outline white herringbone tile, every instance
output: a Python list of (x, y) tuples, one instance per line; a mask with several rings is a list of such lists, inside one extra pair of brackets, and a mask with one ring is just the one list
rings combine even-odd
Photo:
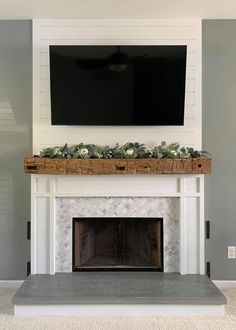
[(77, 198), (56, 198), (56, 233), (55, 237), (56, 259), (56, 272), (72, 272), (72, 219), (75, 217), (159, 217), (163, 218), (164, 238), (164, 272), (174, 272), (179, 271), (179, 229), (178, 206), (179, 208), (178, 198), (134, 197), (81, 197)]

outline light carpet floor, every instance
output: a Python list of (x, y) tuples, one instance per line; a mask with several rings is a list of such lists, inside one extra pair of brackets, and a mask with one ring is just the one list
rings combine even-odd
[(228, 304), (226, 308), (226, 313), (225, 317), (203, 317), (181, 318), (163, 318), (152, 316), (142, 317), (138, 316), (122, 317), (60, 317), (56, 316), (40, 317), (15, 317), (13, 314), (13, 308), (11, 304), (11, 298), (15, 292), (15, 289), (0, 288), (0, 330), (29, 330), (33, 329), (48, 330), (60, 329), (67, 330), (73, 329), (84, 330), (148, 330), (167, 329), (174, 330), (179, 329), (183, 330), (208, 329), (236, 330), (236, 289), (226, 289), (222, 290), (228, 299)]

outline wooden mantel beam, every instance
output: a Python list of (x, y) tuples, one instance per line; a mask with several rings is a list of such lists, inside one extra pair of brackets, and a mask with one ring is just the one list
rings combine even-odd
[(172, 159), (167, 158), (159, 159), (150, 158), (140, 159), (67, 159), (31, 157), (24, 157), (24, 172), (32, 174), (53, 174), (72, 175), (76, 174), (81, 175), (98, 175), (121, 174), (211, 174), (211, 159), (207, 158)]

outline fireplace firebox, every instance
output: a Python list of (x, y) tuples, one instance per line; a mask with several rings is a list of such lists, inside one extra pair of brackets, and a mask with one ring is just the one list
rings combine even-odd
[(106, 218), (101, 218), (73, 218), (73, 271), (94, 270), (130, 270), (163, 271), (163, 218), (120, 218), (116, 217)]

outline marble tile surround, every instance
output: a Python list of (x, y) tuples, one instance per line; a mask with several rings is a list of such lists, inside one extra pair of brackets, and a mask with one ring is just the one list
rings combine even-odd
[(179, 203), (178, 198), (166, 197), (86, 197), (66, 198), (56, 198), (56, 217), (55, 240), (55, 246), (56, 272), (72, 272), (72, 218), (75, 217), (163, 217), (164, 243), (164, 272), (178, 272), (179, 270), (179, 210)]

